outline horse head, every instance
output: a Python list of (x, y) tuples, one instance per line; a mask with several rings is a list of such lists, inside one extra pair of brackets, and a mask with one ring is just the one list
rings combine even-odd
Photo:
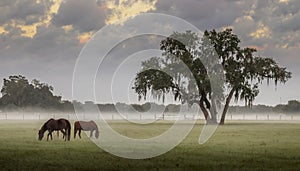
[(97, 129), (95, 133), (95, 138), (97, 138), (98, 140), (99, 136), (99, 131)]
[(38, 135), (38, 140), (40, 140), (41, 141), (44, 135), (44, 132), (41, 130), (39, 130)]

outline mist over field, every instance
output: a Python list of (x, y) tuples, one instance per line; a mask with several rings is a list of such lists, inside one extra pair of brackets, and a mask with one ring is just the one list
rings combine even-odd
[[(175, 111), (167, 111), (167, 107), (165, 110), (149, 111), (137, 111), (120, 109), (118, 110), (106, 110), (90, 111), (86, 110), (76, 111), (66, 111), (48, 110), (36, 108), (29, 108), (16, 110), (6, 111), (0, 111), (0, 120), (40, 120), (45, 121), (51, 118), (64, 118), (72, 120), (87, 120), (85, 121), (93, 120), (98, 121), (101, 117), (105, 120), (111, 121), (112, 120), (146, 120), (154, 122), (161, 120), (172, 120), (174, 121), (178, 119), (181, 120), (196, 120), (194, 119), (206, 120), (198, 107), (181, 109), (179, 112), (180, 106), (181, 105), (177, 105)], [(278, 112), (274, 111), (261, 111), (263, 112), (243, 111), (239, 112), (233, 111), (229, 111), (227, 115), (226, 120), (231, 120), (268, 121), (279, 121), (283, 122), (288, 121), (300, 121), (300, 113), (295, 112), (291, 113)], [(220, 120), (220, 114), (216, 117)], [(243, 107), (240, 108), (243, 109)]]

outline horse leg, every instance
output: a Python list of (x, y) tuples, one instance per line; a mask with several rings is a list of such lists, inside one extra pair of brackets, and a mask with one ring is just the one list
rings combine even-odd
[(47, 135), (47, 141), (48, 141), (50, 133), (50, 131)]
[(62, 129), (61, 131), (63, 134), (63, 140), (65, 137), (65, 133)]
[(49, 137), (51, 133), (50, 130), (47, 135), (47, 142), (49, 139)]
[(52, 130), (51, 132), (50, 130), (47, 136), (47, 142), (49, 138), (49, 135), (52, 141), (53, 139), (52, 134)]
[(80, 140), (81, 138), (81, 130), (80, 128), (78, 133)]
[(68, 133), (67, 134), (68, 130), (66, 128), (64, 132), (65, 132), (64, 136), (66, 142), (67, 141)]
[(67, 135), (66, 137), (66, 131), (63, 130), (63, 129), (59, 130), (63, 133), (63, 140), (64, 138), (66, 142), (67, 137), (66, 139)]
[(74, 129), (74, 140), (76, 137), (77, 129)]
[(91, 138), (94, 130), (92, 129), (90, 132), (90, 138)]

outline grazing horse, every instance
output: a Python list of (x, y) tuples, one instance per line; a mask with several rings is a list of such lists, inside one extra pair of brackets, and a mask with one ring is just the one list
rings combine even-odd
[(99, 132), (97, 124), (93, 121), (86, 122), (84, 121), (76, 121), (74, 124), (74, 139), (76, 138), (77, 130), (78, 132), (79, 138), (81, 138), (81, 130), (86, 131), (90, 131), (90, 136), (91, 138), (94, 130), (95, 132), (95, 138), (98, 138), (99, 136)]
[(38, 139), (41, 140), (42, 140), (43, 137), (45, 132), (48, 131), (47, 140), (48, 141), (50, 135), (52, 141), (52, 132), (55, 131), (61, 131), (63, 134), (64, 139), (69, 141), (70, 139), (71, 125), (69, 121), (65, 119), (60, 119), (56, 120), (52, 118), (45, 122), (44, 124), (39, 131), (38, 135), (39, 135)]

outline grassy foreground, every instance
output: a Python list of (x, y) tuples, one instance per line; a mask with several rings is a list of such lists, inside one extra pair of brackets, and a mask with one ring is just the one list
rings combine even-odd
[[(211, 139), (205, 145), (199, 145), (198, 140), (201, 129), (203, 125), (198, 123), (194, 127), (187, 138), (177, 147), (165, 154), (155, 158), (140, 160), (133, 160), (116, 157), (100, 149), (95, 145), (84, 135), (82, 140), (72, 138), (70, 142), (65, 142), (55, 136), (53, 141), (37, 141), (37, 132), (42, 125), (42, 121), (0, 121), (0, 169), (7, 170), (114, 170), (219, 170), (298, 170), (300, 167), (300, 124), (292, 123), (271, 123), (231, 122), (224, 126), (219, 126), (218, 129)], [(144, 137), (155, 135), (157, 130), (167, 130), (172, 124), (164, 122), (149, 126), (141, 131)], [(134, 126), (124, 123), (114, 123), (110, 124), (125, 135), (129, 133), (133, 136), (136, 134), (141, 134)]]

